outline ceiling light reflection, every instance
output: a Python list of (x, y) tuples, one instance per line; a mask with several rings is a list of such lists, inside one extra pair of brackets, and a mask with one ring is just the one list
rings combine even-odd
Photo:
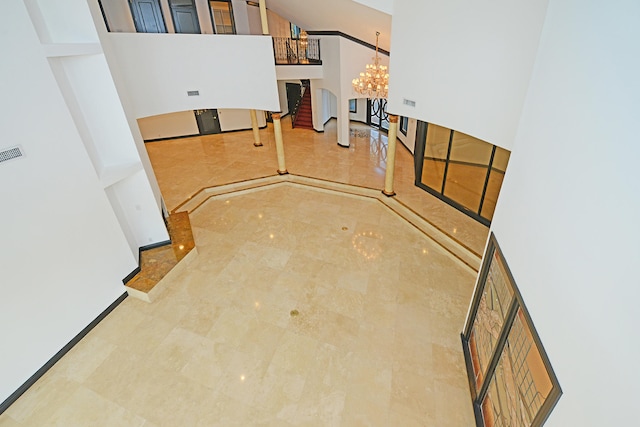
[(355, 250), (367, 259), (375, 259), (381, 254), (382, 250), (378, 241), (383, 240), (383, 236), (373, 231), (366, 232), (361, 232), (354, 235), (352, 239), (352, 245)]

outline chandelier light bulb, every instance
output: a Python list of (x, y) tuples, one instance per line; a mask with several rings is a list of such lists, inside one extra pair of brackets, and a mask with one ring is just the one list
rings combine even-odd
[(359, 78), (354, 79), (352, 82), (353, 90), (356, 92), (369, 98), (386, 98), (388, 94), (388, 83), (389, 75), (387, 71), (388, 67), (385, 65), (380, 64), (380, 59), (378, 53), (378, 40), (380, 33), (376, 32), (376, 52), (372, 64), (366, 64), (365, 72), (359, 73)]

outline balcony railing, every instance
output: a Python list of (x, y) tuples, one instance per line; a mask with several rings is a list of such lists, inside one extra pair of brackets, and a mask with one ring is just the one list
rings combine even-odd
[(275, 62), (278, 65), (322, 65), (320, 53), (320, 40), (308, 38), (296, 39), (274, 37), (273, 39)]

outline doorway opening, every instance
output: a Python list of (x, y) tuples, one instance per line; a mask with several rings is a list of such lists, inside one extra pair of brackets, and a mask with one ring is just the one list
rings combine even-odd
[(196, 110), (194, 111), (200, 135), (216, 134), (221, 133), (221, 127), (218, 113), (218, 109), (202, 109), (200, 110)]

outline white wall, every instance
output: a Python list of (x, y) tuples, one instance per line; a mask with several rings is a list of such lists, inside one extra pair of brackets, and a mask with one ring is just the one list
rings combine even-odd
[[(179, 111), (209, 108), (253, 109), (274, 111), (279, 108), (275, 70), (271, 38), (260, 36), (201, 35), (179, 34), (121, 34), (111, 33), (106, 35), (113, 47), (114, 54), (131, 106), (131, 113), (137, 118)], [(198, 90), (201, 95), (189, 97), (187, 91)], [(198, 66), (187, 66), (197, 60)], [(248, 54), (238, 55), (240, 51)]]
[(168, 0), (163, 0), (165, 1), (160, 0), (160, 5), (164, 19), (165, 26), (168, 33), (175, 33), (175, 28), (174, 26), (170, 8), (168, 2)]
[(112, 82), (116, 89), (117, 95), (120, 101), (120, 106), (124, 112), (134, 145), (152, 190), (158, 211), (161, 212), (162, 208), (162, 198), (158, 184), (137, 122), (137, 118), (133, 113), (131, 97), (127, 89), (124, 79), (122, 70), (126, 69), (126, 66), (119, 66), (111, 41), (110, 35), (107, 31), (102, 14), (97, 3), (90, 1), (88, 5), (101, 46), (105, 58), (111, 75)]
[(366, 123), (367, 117), (367, 98), (356, 98), (356, 113), (349, 113), (350, 120), (358, 121), (361, 122)]
[[(458, 130), (507, 149), (511, 150), (531, 73), (547, 4), (547, 0), (527, 0), (519, 2), (504, 0), (469, 2), (465, 0), (437, 1), (394, 0), (390, 74), (389, 111)], [(416, 100), (415, 108), (404, 105), (403, 99)]]
[[(340, 81), (340, 42), (339, 37), (333, 36), (319, 36), (322, 51), (323, 71), (323, 79), (310, 79), (311, 86), (310, 86), (312, 98), (313, 114), (313, 125), (315, 130), (320, 131), (324, 129), (324, 121), (322, 116), (323, 106), (323, 100), (322, 89), (326, 89), (338, 97), (341, 88)], [(346, 143), (348, 146), (348, 138)]]
[(249, 28), (249, 34), (259, 35), (262, 34), (262, 27), (260, 13), (258, 6), (247, 5), (247, 16)]
[[(239, 109), (219, 109), (218, 114), (222, 132), (245, 129), (251, 129), (252, 127), (249, 110)], [(260, 127), (266, 126), (266, 119), (263, 111), (256, 111), (257, 115), (258, 125)]]
[(353, 0), (356, 2), (385, 13), (391, 15), (393, 14), (393, 0)]
[(269, 30), (269, 34), (273, 37), (291, 38), (291, 31), (290, 22), (271, 10), (267, 8), (267, 17)]
[[(267, 0), (267, 7), (285, 19), (294, 23), (306, 30), (317, 30), (321, 31), (334, 30), (343, 32), (371, 44), (375, 45), (376, 31), (381, 32), (380, 39), (380, 47), (389, 51), (389, 44), (391, 33), (391, 16), (387, 14), (354, 1), (336, 0), (309, 1), (291, 0)], [(420, 24), (420, 29), (425, 25), (423, 20)], [(385, 0), (366, 0), (381, 2)]]
[(109, 28), (111, 32), (136, 32), (135, 25), (132, 16), (128, 1), (126, 0), (102, 0), (102, 6), (108, 22)]
[(210, 12), (208, 0), (195, 0), (195, 4), (200, 28), (200, 32), (203, 34), (214, 34), (213, 25)]
[(640, 44), (640, 3), (634, 1), (590, 2), (574, 0), (551, 0), (536, 62), (519, 129), (492, 226), (565, 393), (548, 421), (547, 426), (628, 426), (637, 424), (637, 401), (640, 394), (640, 343), (638, 339), (640, 284), (638, 269), (640, 257), (640, 224), (638, 114), (640, 110)]
[(149, 140), (199, 134), (199, 131), (193, 110), (165, 114), (154, 116), (141, 118), (137, 120), (142, 136), (145, 141)]
[[(330, 91), (336, 98), (336, 108), (332, 116), (337, 118), (337, 143), (344, 146), (349, 146), (349, 125), (350, 115), (348, 105), (349, 99), (358, 98), (363, 96), (353, 92), (351, 81), (364, 70), (367, 63), (371, 63), (376, 51), (341, 37), (335, 36), (319, 36), (322, 49), (323, 73), (323, 79), (311, 79), (312, 99), (314, 114), (314, 128), (319, 131), (323, 131), (324, 113), (322, 89)], [(381, 64), (388, 65), (388, 56), (380, 55)]]
[[(246, 35), (253, 34), (251, 28), (249, 18), (249, 8), (255, 8), (250, 6), (243, 0), (231, 0), (232, 5), (236, 34), (241, 35)], [(258, 32), (254, 34), (261, 34), (261, 32)]]
[(337, 97), (327, 90), (322, 90), (322, 108), (320, 112), (322, 123), (325, 124), (329, 120), (337, 116)]
[[(157, 139), (178, 137), (192, 135), (199, 135), (199, 130), (193, 110), (185, 111), (142, 118), (137, 120), (142, 135), (145, 141)], [(222, 132), (247, 129), (251, 128), (249, 110), (219, 109), (218, 114)], [(266, 120), (263, 113), (259, 111), (257, 116), (259, 127), (266, 126)]]
[(276, 65), (276, 74), (278, 80), (289, 80), (312, 79), (323, 79), (323, 66), (319, 65)]
[[(338, 142), (346, 141), (348, 146), (349, 136), (349, 117), (348, 100), (354, 98), (362, 98), (362, 96), (354, 91), (352, 85), (352, 80), (365, 70), (366, 64), (372, 63), (376, 51), (344, 38), (340, 37), (340, 92), (337, 111), (338, 121)], [(385, 55), (379, 54), (380, 64), (389, 66), (389, 57)], [(345, 124), (340, 126), (341, 118)], [(389, 113), (394, 112), (388, 108)]]
[[(22, 0), (3, 1), (3, 12), (9, 16), (0, 35), (0, 50), (12, 60), (5, 61), (0, 69), (0, 126), (3, 136), (0, 147), (6, 148), (20, 143), (26, 154), (24, 158), (0, 164), (0, 198), (3, 207), (0, 211), (0, 218), (4, 226), (0, 248), (0, 294), (0, 335), (2, 339), (0, 362), (0, 402), (4, 400), (124, 291), (121, 280), (137, 265), (87, 153), (38, 40)], [(46, 114), (33, 115), (36, 106), (46, 107)], [(75, 18), (73, 9), (65, 9), (68, 18)]]

